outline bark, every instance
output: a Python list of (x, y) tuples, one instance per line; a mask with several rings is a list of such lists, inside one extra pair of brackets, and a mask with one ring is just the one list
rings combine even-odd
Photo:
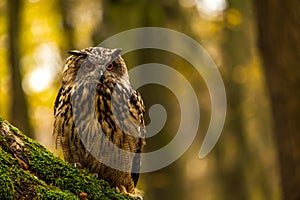
[(277, 141), (280, 166), (281, 168), (281, 181), (283, 192), (283, 199), (291, 200), (300, 199), (300, 136), (299, 132), (300, 126), (300, 93), (298, 92), (300, 84), (300, 23), (299, 19), (300, 3), (298, 0), (277, 1), (269, 0), (261, 1), (257, 0), (254, 3), (256, 10), (258, 30), (258, 42), (264, 64), (266, 77), (271, 97), (274, 120), (274, 135)]
[(131, 198), (115, 191), (116, 190), (110, 188), (107, 182), (97, 179), (85, 170), (77, 168), (67, 163), (56, 157), (35, 141), (27, 137), (16, 128), (11, 125), (0, 117), (0, 199), (68, 199), (104, 199), (108, 200), (111, 199), (115, 200), (122, 199), (131, 199)]

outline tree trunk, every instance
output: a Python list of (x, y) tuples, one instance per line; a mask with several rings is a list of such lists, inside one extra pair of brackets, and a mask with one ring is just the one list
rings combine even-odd
[(71, 21), (72, 17), (70, 10), (74, 9), (72, 2), (68, 0), (59, 0), (58, 6), (59, 8), (62, 19), (62, 23), (64, 36), (65, 45), (63, 49), (62, 50), (63, 54), (66, 54), (67, 56), (66, 52), (71, 50), (75, 49), (74, 38), (75, 29), (74, 31), (74, 25)]
[(64, 199), (69, 200), (74, 199), (80, 199), (84, 200), (91, 199), (103, 199), (107, 200), (111, 199), (115, 200), (122, 199), (131, 199), (131, 198), (115, 191), (116, 190), (110, 188), (108, 183), (102, 180), (97, 179), (85, 170), (77, 168), (63, 161), (55, 156), (38, 143), (22, 134), (19, 130), (14, 127), (0, 117), (0, 199), (4, 199), (8, 200), (13, 199)]
[(33, 139), (34, 135), (30, 127), (27, 103), (25, 94), (22, 88), (22, 79), (20, 71), (20, 44), (19, 40), (20, 26), (20, 13), (22, 1), (20, 0), (7, 0), (8, 7), (9, 35), (9, 52), (8, 58), (10, 66), (11, 80), (12, 83), (11, 88), (12, 97), (11, 104), (10, 114), (10, 118), (13, 124), (17, 126), (25, 133)]
[(277, 141), (278, 147), (279, 160), (281, 169), (281, 178), (283, 193), (283, 199), (289, 200), (300, 199), (300, 136), (299, 132), (300, 126), (300, 95), (299, 91), (300, 81), (300, 23), (299, 19), (300, 9), (300, 1), (296, 0), (277, 1), (269, 0), (261, 1), (257, 0), (253, 2), (256, 8), (258, 31), (258, 41), (265, 68), (266, 78), (270, 93), (274, 118), (274, 135)]
[[(252, 161), (251, 156), (247, 147), (246, 136), (246, 131), (244, 123), (244, 116), (242, 111), (243, 93), (243, 85), (234, 79), (234, 72), (238, 67), (242, 67), (248, 63), (250, 59), (250, 51), (248, 47), (250, 46), (249, 27), (249, 15), (246, 11), (249, 5), (248, 1), (232, 0), (228, 0), (228, 13), (233, 10), (240, 13), (244, 23), (242, 23), (233, 27), (228, 26), (224, 28), (223, 37), (226, 38), (221, 46), (222, 58), (222, 65), (225, 84), (227, 89), (226, 93), (228, 101), (227, 108), (228, 110), (226, 124), (218, 145), (216, 145), (217, 174), (222, 186), (218, 198), (223, 199), (232, 199), (236, 200), (241, 199), (247, 199), (247, 182), (245, 174), (246, 168)], [(233, 149), (238, 149), (234, 153), (227, 151), (228, 147), (228, 144), (231, 144)], [(227, 165), (229, 159), (231, 164)]]

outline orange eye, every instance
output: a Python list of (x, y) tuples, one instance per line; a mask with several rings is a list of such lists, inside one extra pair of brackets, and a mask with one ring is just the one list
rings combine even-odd
[(114, 64), (112, 63), (110, 64), (106, 67), (107, 70), (110, 71), (114, 69)]
[(85, 71), (89, 72), (94, 70), (95, 67), (96, 66), (91, 63), (89, 62), (84, 62), (82, 65)]
[(109, 71), (113, 70), (115, 66), (114, 65), (113, 63), (109, 63), (111, 64), (107, 65), (106, 69)]

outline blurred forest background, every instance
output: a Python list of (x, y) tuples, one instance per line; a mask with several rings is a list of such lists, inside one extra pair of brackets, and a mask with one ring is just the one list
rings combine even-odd
[[(300, 3), (296, 0), (279, 1), (239, 0), (112, 0), (51, 0), (0, 0), (0, 115), (8, 120), (27, 134), (57, 154), (52, 136), (53, 104), (60, 84), (62, 71), (68, 50), (96, 46), (102, 41), (110, 36), (129, 29), (147, 26), (164, 27), (179, 31), (193, 38), (205, 47), (218, 66), (225, 84), (228, 104), (228, 110), (224, 129), (218, 143), (210, 154), (202, 160), (198, 159), (198, 152), (210, 120), (210, 97), (204, 82), (200, 83), (189, 63), (173, 54), (151, 49), (124, 54), (129, 69), (140, 64), (154, 62), (166, 64), (177, 70), (189, 80), (197, 93), (201, 111), (201, 119), (199, 131), (193, 144), (181, 158), (166, 168), (153, 172), (142, 174), (138, 187), (145, 191), (144, 200), (168, 199), (239, 200), (244, 199), (255, 200), (300, 199), (300, 136), (299, 132), (300, 116), (300, 101), (299, 97), (300, 75), (299, 63), (300, 59)], [(158, 148), (169, 142), (176, 132), (173, 127), (178, 127), (180, 112), (177, 101), (172, 93), (164, 88), (156, 86), (145, 86), (140, 89), (148, 108), (157, 103), (164, 105), (170, 117), (161, 132), (147, 141), (147, 152)]]

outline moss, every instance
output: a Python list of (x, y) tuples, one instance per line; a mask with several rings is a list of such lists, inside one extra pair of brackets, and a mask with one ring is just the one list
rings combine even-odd
[(21, 198), (30, 199), (79, 199), (79, 194), (86, 194), (88, 199), (131, 199), (130, 197), (116, 192), (115, 190), (110, 188), (108, 183), (102, 180), (97, 179), (86, 170), (76, 168), (73, 166), (65, 162), (48, 151), (40, 144), (24, 135), (16, 128), (11, 125), (0, 117), (0, 178), (0, 199), (17, 199)]
[(79, 198), (75, 195), (69, 192), (64, 192), (59, 189), (55, 189), (51, 190), (44, 188), (46, 187), (37, 186), (36, 190), (37, 192), (37, 199), (48, 200), (48, 199), (51, 200), (55, 199), (56, 200), (79, 200)]
[(7, 163), (5, 160), (5, 158), (2, 152), (2, 150), (0, 150), (0, 175), (1, 173), (0, 180), (0, 199), (14, 199), (14, 186), (12, 178), (11, 180), (10, 170), (8, 166), (6, 165)]
[(19, 199), (19, 197), (31, 197), (35, 195), (34, 186), (38, 183), (38, 179), (36, 181), (32, 175), (25, 171), (21, 169), (20, 168), (16, 159), (12, 158), (7, 152), (4, 152), (1, 148), (0, 151), (0, 169), (1, 173), (0, 184), (1, 185), (0, 190), (0, 199)]

